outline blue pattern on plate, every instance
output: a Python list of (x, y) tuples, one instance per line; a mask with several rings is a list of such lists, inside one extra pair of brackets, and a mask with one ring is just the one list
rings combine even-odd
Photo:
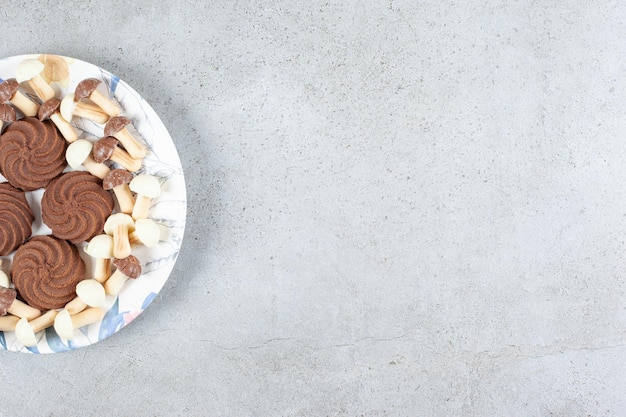
[(113, 334), (123, 327), (124, 321), (123, 312), (121, 315), (119, 312), (119, 299), (117, 299), (113, 305), (107, 312), (103, 318), (100, 327), (98, 335), (98, 339), (101, 340)]
[(148, 306), (154, 299), (157, 295), (156, 293), (152, 292), (145, 298), (145, 299), (141, 307), (141, 310), (145, 310)]
[(53, 327), (50, 327), (45, 330), (45, 333), (47, 342), (51, 349), (55, 352), (61, 352), (71, 350), (71, 348), (67, 346), (59, 336), (58, 336)]

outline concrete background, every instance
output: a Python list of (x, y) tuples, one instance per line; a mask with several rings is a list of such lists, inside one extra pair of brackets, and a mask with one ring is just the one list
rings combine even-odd
[(188, 181), (188, 225), (182, 251), (170, 279), (154, 303), (131, 325), (101, 343), (70, 353), (41, 356), (0, 352), (0, 379), (4, 382), (1, 416), (623, 416), (626, 411), (626, 257), (626, 168), (626, 3), (617, 1), (288, 1), (142, 1), (24, 2), (3, 3), (0, 56), (45, 52), (72, 56), (108, 69), (129, 83), (151, 103), (175, 139)]

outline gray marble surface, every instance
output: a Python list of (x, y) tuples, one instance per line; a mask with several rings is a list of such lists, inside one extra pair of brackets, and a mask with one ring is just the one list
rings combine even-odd
[(620, 416), (626, 411), (626, 238), (626, 116), (626, 4), (616, 1), (495, 1), (202, 2), (202, 1), (15, 2), (2, 6), (1, 56), (43, 52), (72, 56), (100, 66), (120, 76), (152, 103), (176, 142), (187, 178), (188, 220), (183, 247), (170, 279), (151, 306), (128, 327), (100, 343), (69, 353), (37, 356), (0, 351), (0, 379), (4, 382), (2, 416)]

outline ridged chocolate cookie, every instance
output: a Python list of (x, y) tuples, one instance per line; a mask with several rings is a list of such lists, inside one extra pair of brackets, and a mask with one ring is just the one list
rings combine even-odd
[(9, 125), (0, 137), (0, 171), (7, 180), (12, 185), (25, 191), (30, 191), (46, 187), (52, 179), (59, 175), (67, 166), (65, 155), (67, 144), (65, 140), (51, 121), (41, 121), (34, 117), (26, 117)]
[(114, 202), (111, 193), (102, 188), (102, 180), (84, 171), (73, 171), (64, 174), (52, 181), (45, 191), (41, 200), (42, 218), (44, 223), (52, 230), (52, 234), (59, 238), (68, 240), (74, 244), (90, 240), (93, 236), (102, 233), (106, 219), (112, 214)]
[(79, 254), (77, 247), (64, 240), (47, 235), (48, 236), (36, 236), (17, 249), (12, 262), (11, 271), (12, 281), (20, 297), (29, 305), (40, 310), (44, 310), (61, 308), (70, 301), (76, 297), (76, 285), (85, 278), (86, 267)]
[(34, 220), (34, 216), (25, 197), (25, 192), (12, 186), (7, 181), (0, 184), (0, 256), (6, 256), (16, 249), (28, 239), (32, 233), (32, 224)]

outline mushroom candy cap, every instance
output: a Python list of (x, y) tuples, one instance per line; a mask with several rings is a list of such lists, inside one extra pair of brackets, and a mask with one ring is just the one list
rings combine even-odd
[(94, 143), (92, 152), (94, 160), (99, 163), (103, 163), (111, 157), (115, 149), (119, 142), (118, 140), (111, 136), (105, 136)]
[(7, 314), (8, 309), (10, 309), (17, 296), (16, 290), (2, 287), (0, 287), (0, 316), (3, 316)]
[(104, 177), (103, 182), (103, 188), (106, 190), (110, 190), (120, 185), (128, 183), (133, 180), (133, 175), (128, 171), (124, 169), (113, 169)]
[(83, 80), (76, 86), (74, 100), (79, 101), (85, 98), (89, 98), (91, 95), (97, 88), (101, 82), (101, 81), (95, 78), (88, 78)]
[(129, 278), (134, 279), (138, 278), (141, 274), (142, 270), (141, 265), (138, 259), (133, 255), (129, 255), (128, 257), (121, 259), (114, 259), (113, 263), (117, 268), (122, 273)]
[(38, 118), (42, 121), (48, 118), (59, 108), (61, 104), (61, 100), (55, 98), (51, 98), (43, 103), (40, 107), (38, 113)]
[(116, 116), (110, 118), (106, 124), (104, 128), (104, 136), (112, 136), (119, 131), (123, 129), (127, 125), (131, 123), (131, 121), (129, 118), (122, 116)]
[(12, 98), (17, 91), (19, 86), (19, 84), (15, 78), (9, 78), (0, 83), (0, 103), (4, 103)]

